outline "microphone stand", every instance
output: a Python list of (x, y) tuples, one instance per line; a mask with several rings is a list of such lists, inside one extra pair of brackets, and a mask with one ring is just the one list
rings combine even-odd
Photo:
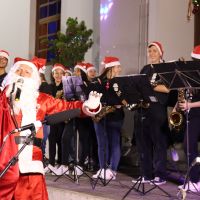
[[(145, 190), (145, 185), (147, 185), (147, 184), (143, 182), (144, 173), (143, 171), (145, 170), (141, 169), (141, 174), (137, 181), (133, 184), (133, 185), (126, 193), (122, 198), (122, 200), (124, 200), (129, 194), (133, 189), (135, 191), (142, 195), (145, 195), (151, 191), (157, 188), (158, 189), (165, 194), (166, 194), (167, 197), (172, 198), (172, 195), (171, 195), (166, 191), (159, 186), (154, 183), (153, 180), (149, 180), (149, 184), (153, 185), (152, 186), (152, 187)], [(146, 117), (144, 113), (149, 111), (146, 111), (144, 110), (149, 108), (143, 108), (140, 106), (139, 110), (138, 108), (139, 115), (140, 131), (142, 143), (144, 143), (144, 121)], [(140, 105), (144, 102), (143, 99), (140, 99)], [(147, 164), (143, 161), (142, 165)]]
[(12, 165), (13, 166), (17, 163), (18, 159), (18, 158), (20, 154), (25, 148), (26, 146), (30, 144), (30, 143), (33, 139), (36, 133), (36, 130), (34, 125), (28, 129), (31, 130), (31, 134), (27, 137), (23, 145), (8, 163), (5, 167), (0, 173), (0, 180)]
[[(198, 163), (193, 163), (195, 164), (191, 164), (188, 169), (186, 175), (185, 180), (183, 186), (177, 194), (177, 196), (181, 198), (182, 199), (186, 199), (187, 194), (187, 190), (185, 189), (187, 184), (188, 184), (188, 186), (190, 193), (194, 194), (198, 196), (200, 196), (200, 194), (195, 192), (192, 192), (189, 187), (189, 183), (190, 177), (189, 177), (192, 167), (193, 167)], [(197, 192), (199, 190), (194, 186)]]
[[(187, 106), (186, 106), (187, 108), (185, 112), (186, 124), (186, 129), (185, 134), (186, 132), (187, 149), (187, 153), (186, 151), (187, 157), (187, 172), (185, 178), (185, 180), (183, 184), (183, 188), (181, 189), (180, 190), (177, 195), (181, 195), (181, 196), (186, 198), (187, 194), (186, 186), (188, 186), (188, 191), (189, 191), (193, 194), (197, 194), (195, 195), (200, 196), (199, 194), (191, 191), (189, 186), (191, 185), (189, 185), (190, 179), (190, 173), (193, 166), (194, 168), (195, 164), (195, 163), (190, 165), (190, 160), (189, 156), (190, 158), (189, 142), (190, 138), (189, 137), (189, 111), (188, 104), (190, 93), (189, 89), (187, 89), (186, 92), (186, 102)], [(198, 191), (197, 187), (196, 190)]]

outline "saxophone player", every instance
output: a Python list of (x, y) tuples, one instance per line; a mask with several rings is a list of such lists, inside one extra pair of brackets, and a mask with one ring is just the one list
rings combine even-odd
[[(98, 154), (99, 164), (100, 168), (94, 176), (93, 174), (93, 178), (101, 178), (105, 180), (113, 180), (116, 178), (118, 166), (120, 159), (120, 154), (121, 152), (120, 147), (121, 129), (123, 124), (124, 116), (123, 108), (120, 106), (114, 110), (106, 115), (98, 122), (94, 122), (94, 125), (97, 139), (98, 147)], [(106, 102), (108, 105), (115, 105), (115, 102), (111, 101), (115, 101), (116, 95), (110, 84), (110, 80), (115, 77), (119, 75), (121, 71), (121, 67), (119, 59), (116, 57), (112, 57), (108, 56), (110, 57), (105, 57), (103, 63), (104, 67), (103, 72), (99, 77), (99, 81), (104, 91), (103, 96), (102, 102)], [(109, 97), (106, 95), (109, 94)], [(109, 168), (106, 167), (109, 165)]]
[[(193, 192), (200, 192), (200, 183), (199, 178), (200, 180), (199, 171), (199, 166), (195, 165), (197, 161), (196, 160), (197, 156), (199, 155), (198, 150), (198, 143), (200, 135), (200, 128), (199, 124), (200, 118), (200, 90), (198, 89), (190, 91), (190, 95), (191, 97), (189, 101), (186, 101), (177, 103), (178, 108), (179, 108), (183, 111), (188, 111), (188, 119), (189, 117), (188, 129), (189, 131), (188, 138), (186, 133), (185, 132), (184, 139), (184, 150), (186, 155), (189, 156), (189, 166), (194, 166), (191, 168), (190, 175), (190, 180), (185, 186), (183, 185), (177, 187), (180, 189), (185, 189), (186, 191), (189, 190)], [(191, 56), (194, 60), (199, 60), (200, 62), (200, 44), (193, 49)]]
[(148, 45), (147, 52), (149, 61), (149, 65), (144, 66), (140, 73), (145, 74), (149, 77), (150, 81), (158, 101), (150, 104), (149, 108), (136, 110), (136, 126), (134, 130), (136, 143), (140, 159), (141, 176), (137, 179), (133, 179), (132, 182), (135, 183), (140, 180), (144, 183), (150, 183), (150, 180), (154, 182), (157, 185), (161, 185), (166, 183), (166, 173), (167, 151), (167, 134), (168, 128), (167, 113), (167, 103), (169, 90), (166, 87), (159, 79), (157, 75), (154, 71), (154, 64), (158, 64), (163, 62), (163, 50), (162, 45), (158, 42), (152, 42)]

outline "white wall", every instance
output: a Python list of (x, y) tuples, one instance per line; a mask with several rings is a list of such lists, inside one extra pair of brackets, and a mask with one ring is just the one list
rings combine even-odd
[(164, 59), (167, 61), (177, 59), (183, 56), (186, 60), (190, 59), (190, 54), (193, 48), (194, 38), (194, 17), (189, 23), (186, 18), (187, 12), (188, 0), (149, 0), (149, 32), (148, 36), (149, 38), (149, 42), (154, 40), (159, 41), (162, 43), (164, 50)]
[[(93, 29), (93, 12), (94, 2), (98, 3), (98, 1), (90, 0), (61, 0), (61, 6), (62, 4), (61, 13), (61, 32), (63, 32), (64, 33), (66, 29), (66, 22), (68, 17), (72, 17), (73, 18), (77, 17), (78, 19), (78, 21), (85, 21), (86, 27), (89, 28)], [(85, 60), (89, 62), (93, 62), (91, 49), (90, 49), (85, 56)]]
[(11, 65), (13, 62), (13, 58), (17, 56), (28, 58), (29, 54), (29, 44), (30, 12), (30, 0), (19, 0), (21, 1), (5, 0), (1, 5), (1, 14), (0, 23), (1, 27), (0, 36), (0, 49), (4, 49), (8, 51), (10, 53), (11, 59)]
[[(134, 0), (113, 0), (112, 2), (113, 4), (108, 13), (108, 17), (101, 21), (100, 28), (100, 61), (106, 56), (114, 56), (119, 57), (122, 68), (122, 74), (130, 74), (139, 73), (139, 69), (140, 65), (144, 66), (144, 62), (142, 64), (140, 58), (142, 55), (142, 60), (146, 61), (144, 51), (142, 51), (141, 47), (144, 46), (144, 39), (147, 34), (147, 29), (145, 25), (144, 27), (146, 15), (145, 16), (146, 7), (146, 3), (142, 0), (132, 1)], [(101, 0), (103, 7), (108, 6), (111, 1), (107, 0)], [(146, 54), (146, 48), (145, 51)]]

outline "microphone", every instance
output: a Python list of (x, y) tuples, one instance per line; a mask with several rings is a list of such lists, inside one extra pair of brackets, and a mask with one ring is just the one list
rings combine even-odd
[(196, 157), (193, 161), (191, 165), (192, 167), (196, 165), (196, 164), (200, 164), (200, 157)]
[(19, 132), (30, 129), (30, 131), (33, 127), (37, 127), (40, 128), (41, 127), (43, 123), (46, 123), (44, 121), (40, 122), (42, 121), (34, 121), (36, 122), (26, 125), (25, 125), (19, 128), (15, 129), (12, 131), (11, 130), (11, 134)]
[[(16, 94), (15, 98), (15, 101), (19, 101), (20, 100), (21, 90), (18, 86), (17, 88)], [(21, 86), (23, 86), (21, 85), (25, 82), (24, 81), (23, 79), (18, 79), (16, 83)]]

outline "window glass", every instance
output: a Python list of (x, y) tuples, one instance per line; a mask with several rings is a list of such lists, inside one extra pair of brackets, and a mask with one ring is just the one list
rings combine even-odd
[(41, 19), (47, 17), (47, 12), (48, 14), (47, 10), (48, 12), (48, 7), (46, 6), (42, 7), (40, 9), (40, 14), (39, 18)]
[(61, 4), (61, 0), (38, 0), (37, 3), (37, 18), (36, 25), (37, 29), (36, 38), (36, 50), (35, 55), (39, 57), (46, 58), (47, 58), (47, 61), (51, 61), (50, 60), (55, 57), (49, 51), (48, 47), (49, 47), (47, 43), (45, 45), (44, 41), (46, 37), (48, 40), (52, 40), (56, 38), (57, 32), (60, 31), (60, 20)]
[(49, 7), (49, 16), (56, 15), (57, 13), (57, 3), (53, 3), (55, 4), (50, 4)]
[(48, 25), (48, 34), (56, 33), (57, 31), (57, 23), (55, 20), (54, 22), (50, 22)]

